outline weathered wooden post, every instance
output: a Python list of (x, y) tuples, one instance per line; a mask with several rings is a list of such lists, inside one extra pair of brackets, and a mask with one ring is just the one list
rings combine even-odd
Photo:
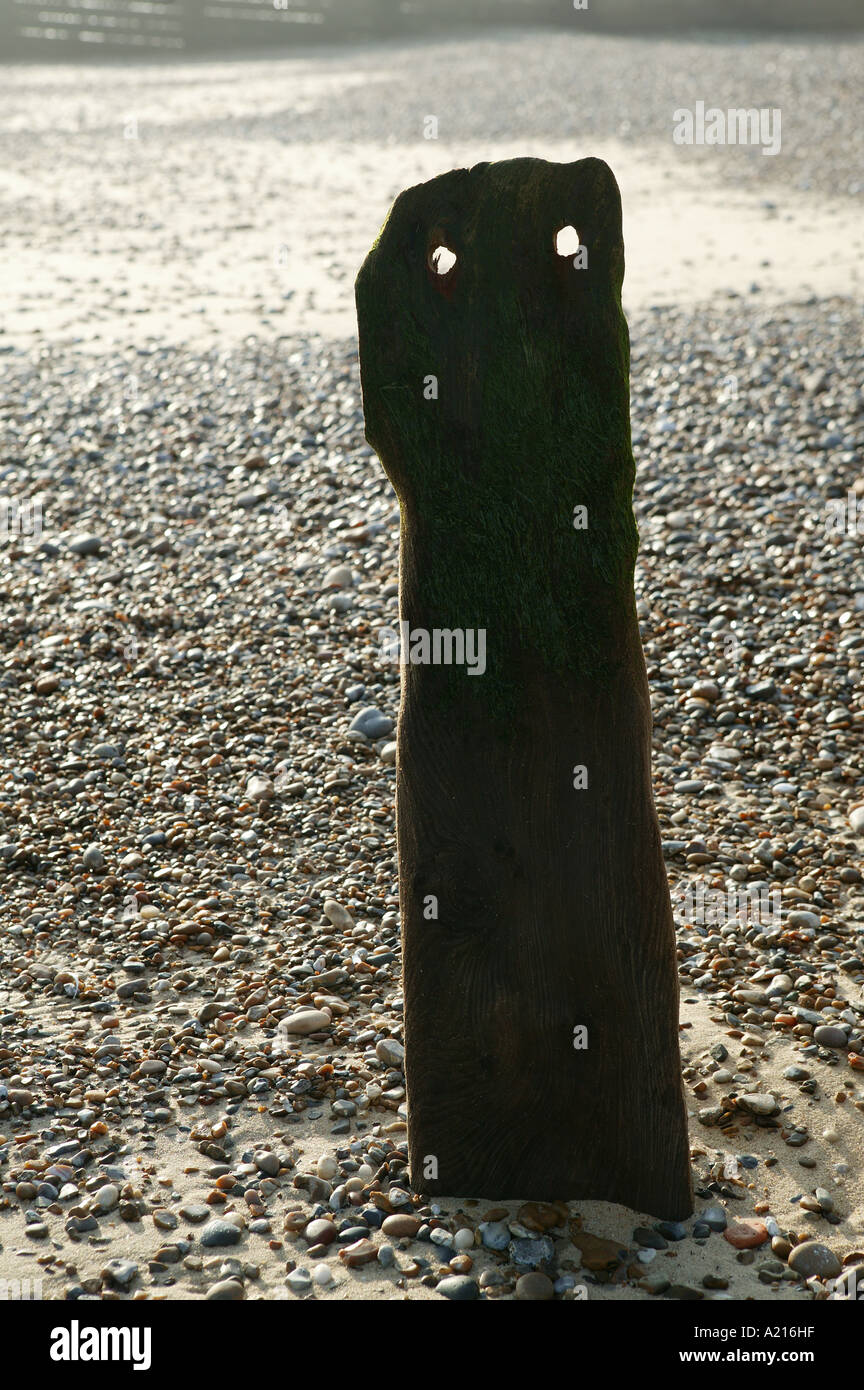
[[(624, 264), (619, 191), (610, 169), (596, 158), (563, 165), (525, 158), (453, 171), (400, 194), (356, 281), (365, 428), (401, 502), (402, 706), (398, 729), (397, 827), (403, 931), (406, 1063), (411, 1183), (422, 1193), (534, 1199), (606, 1198), (669, 1219), (692, 1211), (686, 1120), (680, 1075), (674, 930), (650, 778), (650, 704), (632, 588), (637, 539), (631, 499), (634, 474), (629, 421), (629, 338), (620, 298)], [(578, 228), (582, 249), (575, 257), (558, 255), (555, 235), (566, 226)]]

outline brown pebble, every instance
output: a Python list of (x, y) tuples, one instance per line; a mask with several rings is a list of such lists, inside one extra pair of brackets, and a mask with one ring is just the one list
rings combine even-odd
[(329, 1245), (336, 1240), (338, 1233), (337, 1228), (333, 1222), (324, 1218), (311, 1220), (304, 1230), (304, 1238), (309, 1245)]
[(372, 1240), (361, 1238), (339, 1252), (339, 1258), (350, 1268), (360, 1267), (377, 1258), (377, 1248)]
[(744, 1219), (733, 1224), (724, 1231), (724, 1237), (730, 1245), (739, 1250), (745, 1250), (759, 1247), (768, 1240), (769, 1235), (766, 1225), (761, 1221), (748, 1219)]
[(565, 1207), (563, 1212), (551, 1204), (538, 1202), (525, 1204), (518, 1209), (516, 1220), (531, 1231), (542, 1233), (555, 1227), (564, 1224), (569, 1217)]
[(547, 1275), (537, 1271), (524, 1274), (517, 1281), (515, 1291), (517, 1300), (530, 1301), (547, 1301), (554, 1298), (554, 1289), (552, 1281)]
[(384, 1234), (394, 1238), (415, 1236), (423, 1224), (420, 1219), (412, 1215), (406, 1213), (389, 1215), (384, 1219), (381, 1229)]
[(573, 1230), (571, 1222), (571, 1241), (582, 1254), (582, 1265), (589, 1270), (599, 1272), (614, 1268), (627, 1257), (627, 1249), (624, 1243), (606, 1239), (581, 1230)]

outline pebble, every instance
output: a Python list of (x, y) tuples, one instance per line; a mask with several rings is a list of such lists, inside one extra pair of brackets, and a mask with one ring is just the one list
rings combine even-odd
[(243, 1233), (239, 1226), (231, 1222), (219, 1219), (210, 1221), (200, 1232), (200, 1243), (207, 1247), (218, 1247), (238, 1244)]
[(367, 739), (379, 739), (392, 732), (394, 725), (394, 720), (374, 707), (367, 707), (358, 712), (351, 721), (349, 727), (351, 731), (362, 733)]
[(804, 1278), (818, 1277), (822, 1279), (835, 1278), (841, 1271), (841, 1262), (835, 1253), (828, 1247), (816, 1241), (808, 1240), (795, 1246), (788, 1258), (788, 1267)]
[(280, 1027), (283, 1033), (293, 1035), (302, 1036), (323, 1031), (330, 1028), (332, 1020), (329, 1014), (319, 1009), (309, 1008), (301, 1012), (293, 1014), (281, 1020)]
[(80, 556), (90, 556), (99, 554), (103, 546), (103, 539), (95, 533), (76, 533), (66, 538), (66, 545), (73, 554)]
[(773, 1096), (754, 1093), (748, 1093), (738, 1097), (738, 1104), (752, 1114), (766, 1116), (772, 1116), (779, 1113), (780, 1108)]
[(725, 1239), (735, 1248), (739, 1250), (748, 1250), (762, 1245), (769, 1239), (769, 1232), (764, 1222), (753, 1219), (745, 1219), (736, 1222), (726, 1228), (723, 1234)]
[(313, 1282), (312, 1276), (306, 1269), (298, 1268), (291, 1272), (286, 1276), (285, 1283), (288, 1288), (294, 1293), (301, 1296), (306, 1294), (311, 1290)]
[(324, 588), (339, 588), (350, 587), (353, 583), (353, 573), (350, 566), (344, 565), (330, 567), (325, 575), (322, 584)]
[(330, 1244), (337, 1239), (338, 1229), (333, 1222), (323, 1218), (311, 1221), (307, 1226), (304, 1232), (304, 1238), (309, 1245)]
[(479, 1227), (482, 1243), (485, 1247), (492, 1250), (501, 1251), (508, 1248), (510, 1241), (509, 1227), (503, 1222), (482, 1222)]
[(555, 1291), (552, 1280), (546, 1275), (540, 1272), (531, 1272), (520, 1276), (516, 1283), (515, 1289), (516, 1299), (524, 1301), (548, 1301), (553, 1299)]
[(210, 1208), (204, 1204), (194, 1203), (183, 1203), (179, 1209), (180, 1216), (185, 1220), (193, 1224), (199, 1224), (208, 1220), (212, 1213)]
[(244, 1299), (244, 1289), (242, 1283), (234, 1279), (227, 1279), (216, 1283), (209, 1288), (206, 1295), (206, 1301), (240, 1301)]
[(377, 1248), (374, 1242), (368, 1239), (360, 1238), (348, 1245), (339, 1252), (339, 1258), (350, 1268), (360, 1267), (377, 1258)]
[(699, 1216), (700, 1221), (706, 1224), (712, 1231), (721, 1232), (726, 1229), (728, 1222), (727, 1214), (723, 1208), (718, 1206), (710, 1206), (702, 1210)]
[(583, 1266), (589, 1270), (599, 1272), (610, 1270), (618, 1266), (627, 1257), (627, 1247), (622, 1243), (584, 1231), (572, 1231), (571, 1236), (572, 1243), (580, 1252)]
[(789, 913), (787, 921), (788, 928), (791, 930), (818, 930), (820, 923), (820, 919), (816, 914), (808, 911), (797, 910)]
[(659, 1234), (666, 1239), (675, 1242), (683, 1241), (687, 1235), (687, 1230), (683, 1223), (663, 1221), (658, 1223), (656, 1229)]
[(515, 1264), (525, 1266), (535, 1266), (551, 1260), (554, 1254), (554, 1246), (552, 1240), (548, 1238), (531, 1239), (519, 1238), (510, 1242), (509, 1250), (511, 1261)]
[(349, 911), (334, 899), (326, 899), (323, 904), (322, 910), (332, 925), (343, 930), (353, 929), (354, 920)]
[[(381, 1228), (383, 1233), (392, 1238), (408, 1237), (412, 1238), (416, 1236), (422, 1225), (421, 1219), (409, 1214), (397, 1213), (385, 1217)], [(507, 1232), (507, 1239), (503, 1245), (494, 1248), (504, 1249), (509, 1241), (509, 1232)]]
[(390, 1067), (401, 1068), (404, 1061), (405, 1050), (403, 1045), (394, 1038), (383, 1038), (376, 1045), (375, 1051), (378, 1059)]
[(446, 1298), (452, 1301), (469, 1301), (477, 1299), (480, 1293), (478, 1284), (476, 1280), (464, 1275), (445, 1276), (436, 1284), (436, 1291)]
[(633, 1233), (634, 1240), (640, 1245), (647, 1248), (655, 1250), (663, 1250), (668, 1248), (668, 1241), (659, 1232), (643, 1227), (637, 1227)]
[(101, 1271), (101, 1278), (107, 1282), (125, 1288), (129, 1286), (138, 1274), (138, 1264), (134, 1261), (121, 1258), (111, 1258), (103, 1267)]

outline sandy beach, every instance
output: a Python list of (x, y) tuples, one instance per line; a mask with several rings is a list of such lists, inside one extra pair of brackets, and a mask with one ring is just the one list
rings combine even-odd
[[(594, 154), (611, 164), (623, 193), (627, 263), (625, 310), (758, 294), (769, 301), (859, 294), (863, 236), (859, 212), (863, 184), (841, 158), (859, 100), (850, 89), (860, 45), (786, 46), (781, 64), (770, 41), (731, 45), (740, 80), (731, 84), (724, 45), (642, 40), (570, 40), (519, 34), (470, 44), (381, 45), (290, 60), (84, 69), (8, 68), (0, 124), (0, 212), (4, 225), (0, 318), (10, 343), (72, 341), (96, 350), (132, 343), (228, 344), (252, 334), (350, 336), (355, 332), (353, 277), (398, 191), (451, 168), (526, 154), (563, 162)], [(758, 148), (676, 147), (673, 116), (688, 91), (688, 63), (707, 67), (703, 83), (710, 102), (738, 104), (754, 89), (772, 103), (782, 70), (795, 98), (784, 103), (781, 151), (767, 159)], [(834, 102), (807, 74), (819, 61), (839, 89)], [(813, 104), (826, 107), (818, 140), (808, 124)], [(426, 138), (430, 113), (438, 122), (436, 138)], [(658, 78), (644, 91), (644, 69)], [(513, 72), (505, 101), (502, 74)]]

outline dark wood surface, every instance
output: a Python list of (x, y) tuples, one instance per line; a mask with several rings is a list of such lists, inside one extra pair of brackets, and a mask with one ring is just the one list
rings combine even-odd
[[(561, 166), (527, 158), (452, 172), (401, 194), (357, 279), (360, 360), (367, 433), (399, 495), (402, 513), (400, 611), (412, 628), (487, 629), (487, 670), (481, 677), (457, 666), (405, 665), (398, 735), (397, 818), (404, 961), (406, 1067), (412, 1183), (421, 1192), (502, 1199), (606, 1198), (669, 1219), (691, 1213), (692, 1197), (677, 1031), (678, 993), (672, 915), (651, 788), (649, 695), (632, 591), (637, 540), (632, 511), (633, 462), (629, 426), (629, 341), (620, 303), (623, 260), (620, 199), (613, 174), (599, 159)], [(590, 262), (582, 271), (555, 251), (555, 234), (568, 223), (578, 228)], [(447, 276), (436, 275), (429, 255), (441, 243), (458, 255)], [(576, 505), (588, 506), (588, 530), (572, 526)], [(587, 767), (588, 789), (573, 788), (575, 766)], [(438, 400), (424, 400), (423, 383), (437, 376)], [(573, 1048), (577, 1026), (588, 1029), (588, 1048)]]

